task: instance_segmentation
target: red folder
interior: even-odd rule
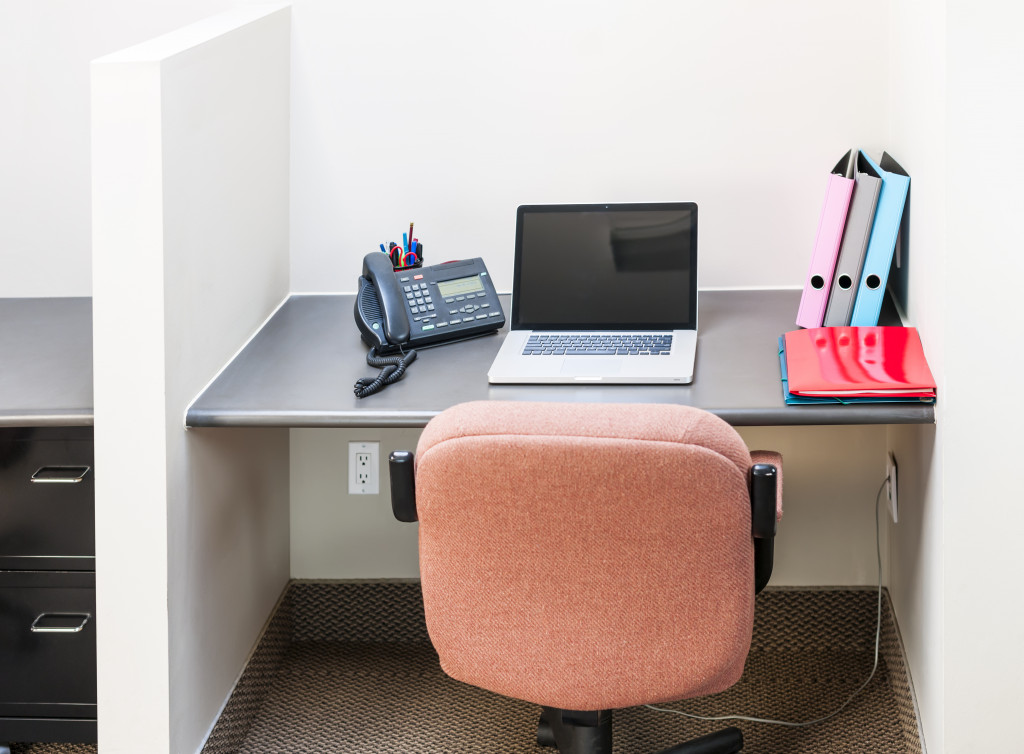
[[[816,396],[884,397],[935,397],[935,382],[925,358],[919,334],[915,328],[866,326],[862,327],[822,327],[788,332],[784,335],[790,393],[795,395]]]

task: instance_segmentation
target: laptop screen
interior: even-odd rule
[[[656,204],[528,205],[518,207],[511,325],[515,329],[585,329],[589,330],[696,329],[697,204],[691,203],[660,203]]]

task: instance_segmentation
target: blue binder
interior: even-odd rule
[[[861,155],[878,174],[882,181],[875,215],[861,273],[850,324],[854,326],[873,326],[878,324],[884,295],[900,229],[902,217],[910,185],[910,177],[886,152],[877,165],[863,150]]]

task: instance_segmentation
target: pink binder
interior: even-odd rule
[[[820,217],[810,265],[795,323],[802,328],[822,327],[838,254],[849,207],[855,183],[854,176],[856,161],[856,150],[849,150],[831,172],[828,179],[825,201]]]

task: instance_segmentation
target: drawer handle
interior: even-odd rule
[[[34,483],[68,483],[72,484],[81,482],[90,470],[90,466],[45,466],[38,469],[31,477],[30,481]]]
[[[87,613],[42,613],[36,617],[30,628],[32,633],[78,633],[83,629],[92,615]],[[77,625],[74,625],[75,619],[80,619]],[[50,625],[45,625],[50,621]]]

